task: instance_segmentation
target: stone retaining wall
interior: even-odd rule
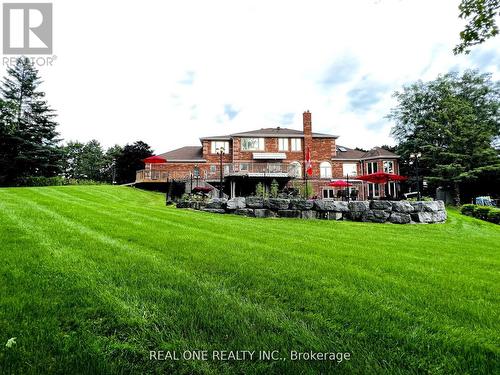
[[[216,198],[207,202],[193,201],[186,201],[177,203],[177,208],[188,208],[221,214],[228,213],[258,218],[277,217],[311,219],[345,220],[382,223],[387,222],[398,224],[421,223],[438,223],[446,221],[447,215],[443,201],[420,201],[416,202],[402,201],[354,201],[350,202],[336,201],[274,198],[264,199],[260,197],[237,197],[229,200]]]

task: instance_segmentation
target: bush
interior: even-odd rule
[[[475,210],[473,212],[474,217],[475,217],[482,220],[487,220],[488,215],[491,210],[491,207],[485,206],[476,206]]]
[[[500,224],[500,209],[496,208],[491,208],[489,212],[487,217],[487,221],[497,224]]]
[[[461,208],[461,213],[468,216],[473,216],[476,206],[477,205],[471,204],[464,204]]]
[[[17,180],[15,185],[19,187],[33,187],[52,186],[75,185],[94,185],[102,183],[91,180],[81,179],[67,179],[60,176],[49,177],[37,176],[28,177],[20,178]]]

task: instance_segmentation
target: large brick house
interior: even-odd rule
[[[201,146],[187,146],[158,155],[167,160],[159,164],[146,164],[145,169],[137,172],[136,183],[162,183],[176,181],[185,183],[187,192],[195,185],[206,184],[219,188],[221,175],[221,157],[219,152],[223,147],[222,164],[223,192],[229,196],[245,196],[254,192],[256,184],[260,182],[268,189],[273,179],[277,181],[281,187],[304,186],[306,154],[309,149],[313,175],[307,176],[308,188],[312,190],[309,194],[324,198],[335,198],[339,189],[327,186],[332,181],[348,179],[353,186],[349,190],[357,191],[359,199],[383,197],[388,194],[395,197],[398,193],[397,183],[389,183],[386,188],[382,185],[367,183],[357,179],[359,175],[383,171],[393,173],[399,173],[398,155],[378,147],[366,152],[348,148],[337,144],[337,135],[317,133],[312,131],[311,113],[307,110],[303,115],[303,129],[299,130],[276,127],[224,135],[210,136],[200,138]]]

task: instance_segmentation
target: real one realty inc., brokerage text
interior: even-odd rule
[[[159,361],[252,361],[284,361],[288,360],[293,361],[326,361],[339,363],[351,360],[351,353],[347,352],[318,352],[310,351],[302,352],[291,350],[285,354],[277,350],[263,350],[259,351],[245,350],[187,350],[181,351],[169,350],[163,351],[149,351],[149,359]]]

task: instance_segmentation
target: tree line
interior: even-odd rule
[[[85,143],[72,141],[62,144],[57,129],[56,115],[45,99],[45,93],[38,88],[42,82],[36,68],[28,58],[17,58],[15,65],[8,68],[6,76],[3,80],[0,89],[0,186],[21,186],[36,178],[49,178],[59,176],[69,180],[80,180],[121,184],[135,181],[135,171],[142,168],[141,160],[153,154],[150,146],[140,140],[124,146],[116,145],[105,150],[96,139]]]

